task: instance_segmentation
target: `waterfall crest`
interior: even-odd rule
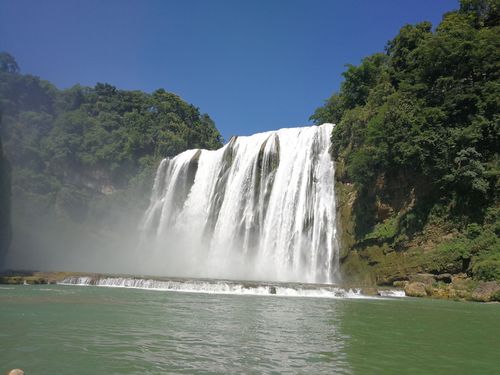
[[[174,276],[191,276],[221,278],[331,283],[338,279],[338,245],[336,233],[334,183],[334,165],[329,152],[332,123],[319,126],[284,129],[242,137],[234,137],[220,150],[188,150],[171,159],[164,159],[159,166],[155,179],[149,207],[144,216],[142,227],[144,238],[150,239],[144,252],[149,251],[161,264],[162,272]]]

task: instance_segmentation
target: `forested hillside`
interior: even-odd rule
[[[65,90],[60,90],[50,83],[34,76],[21,74],[18,65],[12,56],[5,52],[0,54],[0,104],[3,114],[1,134],[4,142],[4,151],[11,163],[14,227],[13,252],[42,246],[54,247],[58,236],[54,236],[54,230],[60,230],[62,238],[72,232],[87,233],[87,237],[100,236],[110,223],[132,206],[141,206],[148,199],[153,171],[162,158],[176,154],[190,148],[219,148],[222,140],[211,118],[177,96],[160,89],[150,94],[144,92],[120,90],[108,84],[99,83],[94,87],[84,87],[77,85]]]
[[[500,280],[499,160],[500,140],[500,17],[498,0],[462,0],[459,10],[445,14],[442,21],[434,30],[429,22],[403,26],[396,37],[387,43],[385,52],[365,57],[358,66],[349,65],[339,92],[334,94],[312,116],[316,123],[332,122],[337,124],[332,134],[333,152],[337,165],[338,190],[343,233],[343,270],[347,278],[390,284],[394,281],[407,279],[412,273],[451,274],[481,280]]]

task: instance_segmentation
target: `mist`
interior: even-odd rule
[[[31,211],[25,212],[26,207],[15,198],[13,202],[13,237],[10,249],[6,256],[4,268],[9,270],[116,274],[173,277],[211,278],[279,281],[277,275],[273,277],[272,264],[259,259],[242,256],[241,250],[243,246],[235,239],[232,244],[227,246],[222,257],[210,252],[209,242],[200,242],[198,237],[193,233],[166,228],[160,234],[144,228],[147,210],[146,194],[137,192],[132,197],[129,191],[128,196],[130,200],[126,206],[112,206],[108,208],[104,217],[96,218],[87,214],[86,220],[76,223],[69,218],[65,220],[55,215],[33,215]],[[284,280],[292,280],[291,276]]]
[[[114,205],[108,208],[106,214],[99,218],[89,215],[83,220],[76,223],[70,219],[51,214],[38,216],[26,211],[16,198],[13,202],[13,235],[11,247],[6,257],[5,268],[17,270],[57,271],[80,272],[113,273],[135,273],[139,271],[136,266],[141,256],[140,249],[138,248],[140,235],[139,224],[141,219],[142,197],[138,196],[132,199],[126,207],[118,207]],[[148,269],[144,268],[141,272],[150,273]]]

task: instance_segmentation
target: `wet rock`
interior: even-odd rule
[[[472,294],[472,299],[476,301],[483,302],[500,301],[500,283],[493,281],[489,282],[484,282],[479,284],[474,290]]]
[[[427,296],[426,284],[422,282],[411,282],[406,285],[404,289],[405,293],[407,296],[416,297],[423,297]]]
[[[272,294],[276,294],[276,287],[274,286],[269,286],[269,293]]]

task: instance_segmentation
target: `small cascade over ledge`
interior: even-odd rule
[[[338,281],[338,249],[334,187],[334,165],[329,152],[332,123],[318,126],[284,129],[242,137],[234,137],[220,150],[188,150],[170,159],[164,159],[157,170],[149,207],[145,213],[141,229],[143,237],[141,252],[143,258],[153,257],[162,273],[171,276],[179,276],[317,283],[332,283]]]

